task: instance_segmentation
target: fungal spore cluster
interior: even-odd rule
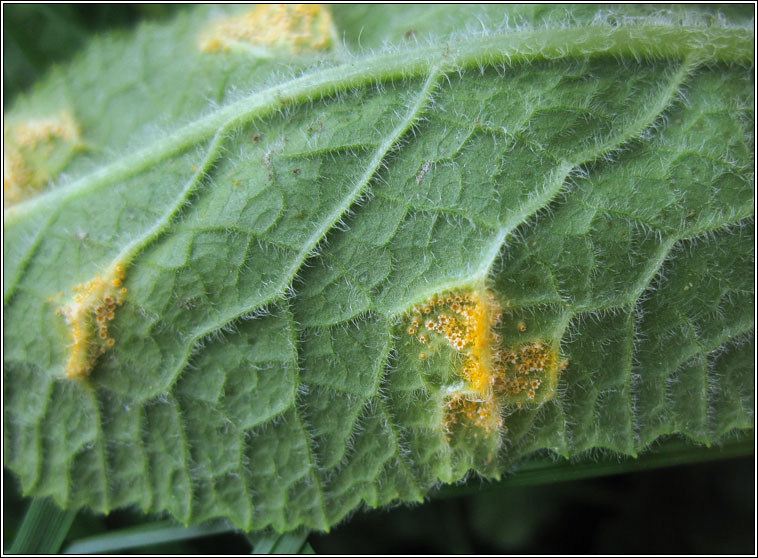
[[[450,291],[430,298],[423,303],[413,306],[407,317],[406,333],[428,349],[419,353],[419,358],[426,362],[430,352],[440,344],[454,350],[457,375],[464,386],[446,391],[444,397],[445,417],[443,427],[449,434],[454,425],[465,421],[483,429],[489,434],[503,426],[501,411],[504,405],[512,404],[517,406],[545,400],[552,396],[558,374],[567,364],[550,343],[542,340],[534,340],[505,347],[500,331],[509,325],[503,323],[504,314],[500,303],[492,290],[480,289]],[[517,322],[516,329],[521,332],[526,330],[524,322]]]
[[[117,308],[122,305],[128,292],[127,288],[123,286],[125,271],[123,264],[115,264],[104,273],[85,283],[71,287],[74,294],[73,300],[59,309],[56,313],[64,316],[69,329],[72,342],[70,346],[70,355],[66,368],[66,377],[73,379],[80,379],[89,375],[98,357],[114,346],[116,341],[109,333],[109,323],[114,319]]]

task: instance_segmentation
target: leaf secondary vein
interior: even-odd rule
[[[388,138],[379,146],[367,169],[357,182],[350,193],[337,208],[328,215],[310,237],[299,252],[285,274],[285,278],[270,296],[260,302],[255,308],[260,308],[280,298],[299,270],[304,262],[313,252],[325,235],[363,193],[388,153],[396,147],[397,143],[417,119],[430,100],[442,74],[440,70],[432,72],[403,119],[398,124]],[[175,368],[172,378],[177,379],[179,371],[185,367],[191,355],[195,342],[212,333],[224,325],[253,310],[249,308],[241,308],[229,315],[222,317],[211,325],[199,328],[190,335],[185,353]]]
[[[506,238],[515,228],[549,204],[562,188],[570,173],[582,165],[594,160],[606,153],[615,149],[637,136],[654,123],[673,101],[686,78],[696,70],[701,58],[690,54],[674,74],[650,107],[626,124],[618,127],[621,131],[600,142],[592,149],[581,152],[571,161],[563,161],[553,173],[552,178],[544,188],[522,205],[518,213],[510,219],[499,231],[488,252],[477,275],[482,280],[489,274]]]

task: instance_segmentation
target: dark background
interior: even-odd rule
[[[308,540],[318,554],[391,554],[400,553],[447,554],[451,553],[626,554],[754,554],[755,514],[754,459],[750,456],[651,471],[530,487],[511,488],[485,485],[478,494],[446,498],[432,496],[424,505],[402,506],[387,510],[361,510],[326,534],[312,534]],[[242,535],[230,533],[185,542],[143,547],[138,552],[197,554],[250,553],[250,545]],[[85,511],[79,512],[65,543],[109,530],[129,527],[157,519],[134,510],[115,511],[106,517]],[[16,479],[6,472],[4,500],[4,548],[9,548],[29,500],[19,496]]]
[[[755,554],[755,468],[753,456],[577,481],[517,488],[495,484],[457,496],[434,496],[422,506],[360,511],[327,534],[310,536],[309,540],[317,553],[501,553],[580,554],[602,553],[661,554]],[[139,21],[169,19],[185,5],[7,5],[3,6],[4,22],[4,108],[10,107],[15,96],[25,91],[55,63],[66,63],[95,33],[125,33]],[[249,553],[250,545],[242,535],[224,534],[182,543],[145,547],[140,551],[168,553]],[[154,520],[134,510],[112,512],[107,518],[84,511],[77,516],[67,541]],[[4,473],[4,547],[8,549],[30,500],[21,498],[16,478]]]

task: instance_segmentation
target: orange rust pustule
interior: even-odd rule
[[[74,153],[84,148],[79,125],[69,111],[63,110],[57,114],[42,118],[31,118],[23,120],[17,120],[4,124],[3,133],[3,200],[7,207],[38,195],[65,166]]]
[[[295,54],[306,52],[327,50],[333,43],[333,20],[328,6],[317,4],[261,4],[244,14],[215,21],[204,31],[200,38],[200,49],[206,52],[224,52],[232,49],[237,45],[244,45],[261,48],[284,48]]]
[[[473,391],[483,396],[489,394],[496,377],[494,373],[492,349],[500,340],[492,328],[502,320],[500,305],[490,291],[474,292],[454,292],[428,299],[424,305],[414,306],[411,324],[407,332],[425,344],[432,335],[439,335],[452,348],[465,356],[463,375],[470,384]]]
[[[516,395],[524,392],[529,399],[534,399],[537,391],[544,383],[554,385],[557,378],[557,373],[565,367],[568,361],[561,361],[559,354],[554,348],[541,341],[533,341],[510,351],[506,350],[498,350],[496,357],[500,365],[499,373],[496,382],[496,391],[503,394]]]
[[[503,404],[535,400],[538,393],[542,394],[538,401],[552,397],[558,374],[568,363],[561,360],[557,349],[548,343],[536,340],[508,349],[502,347],[502,339],[495,329],[503,319],[502,307],[493,293],[485,289],[467,291],[454,291],[434,296],[412,308],[407,334],[426,346],[439,339],[463,357],[458,373],[463,381],[463,386],[445,395],[445,411],[444,428],[449,433],[451,427],[464,419],[490,432],[502,427],[501,408]],[[524,322],[518,322],[517,327],[521,332],[527,328]]]
[[[98,357],[116,344],[114,339],[109,336],[109,322],[115,318],[116,309],[122,305],[128,290],[121,286],[125,276],[124,265],[115,263],[104,275],[98,275],[88,282],[71,287],[75,294],[73,300],[58,310],[56,314],[64,316],[69,327],[72,340],[69,359],[66,366],[66,376],[71,379],[81,379],[89,375]]]
[[[457,393],[451,394],[445,404],[444,430],[449,436],[452,432],[454,425],[466,421],[485,430],[487,434],[502,427],[503,423],[499,410],[497,401],[494,397],[482,398],[473,394]]]
[[[466,390],[452,393],[446,400],[444,426],[448,434],[454,424],[466,420],[482,428],[488,433],[498,429],[502,424],[500,417],[500,403],[492,391],[499,374],[494,349],[500,340],[493,328],[502,320],[502,312],[499,302],[489,290],[476,291],[454,291],[430,298],[424,304],[414,306],[412,310],[413,315],[407,332],[424,345],[434,338],[441,338],[447,345],[460,354],[464,360],[460,373],[466,384]]]

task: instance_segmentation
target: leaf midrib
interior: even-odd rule
[[[266,116],[285,106],[318,99],[351,87],[364,86],[373,82],[427,75],[436,67],[444,73],[475,66],[592,55],[683,58],[696,53],[699,61],[742,63],[752,62],[752,30],[741,27],[715,27],[644,25],[617,27],[606,25],[585,26],[485,34],[479,37],[455,38],[445,42],[444,46],[424,45],[352,60],[329,68],[309,73],[258,92],[215,111],[185,126],[174,133],[134,153],[129,154],[64,187],[53,189],[31,200],[20,203],[4,211],[6,227],[22,217],[62,203],[96,189],[130,177],[170,156],[209,139],[220,130]]]
[[[3,295],[4,305],[11,299],[46,230],[68,201],[140,173],[152,165],[213,137],[202,168],[191,177],[178,198],[184,199],[193,191],[204,175],[205,164],[214,159],[214,152],[228,130],[257,118],[262,118],[289,104],[314,100],[350,87],[364,86],[371,83],[428,74],[436,67],[442,75],[476,65],[506,64],[537,59],[549,59],[591,55],[688,58],[697,62],[713,61],[740,62],[752,61],[752,30],[744,27],[714,27],[647,25],[629,25],[621,28],[603,24],[555,29],[543,29],[506,33],[484,33],[479,37],[453,38],[440,46],[428,45],[361,58],[301,76],[259,92],[209,114],[141,150],[124,156],[98,170],[63,187],[53,189],[33,199],[4,210],[4,226],[7,230],[20,220],[48,211],[48,216],[40,223],[27,251],[8,272]],[[484,276],[492,262],[481,267],[477,275]],[[165,215],[170,219],[179,204],[175,204]],[[505,238],[507,231],[501,231],[499,245]],[[134,242],[121,255],[133,248]]]

